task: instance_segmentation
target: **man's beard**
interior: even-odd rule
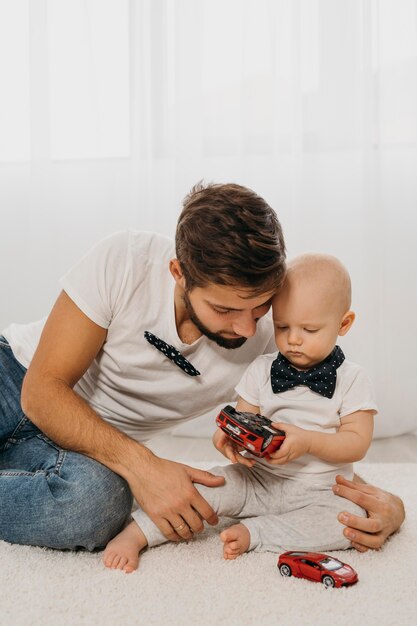
[[[183,299],[186,309],[191,320],[201,333],[221,347],[228,349],[235,349],[241,347],[246,342],[247,338],[245,337],[240,337],[236,339],[225,338],[220,334],[211,332],[201,321],[196,314],[187,293],[184,291]]]

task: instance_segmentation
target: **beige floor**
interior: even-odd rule
[[[155,438],[149,446],[158,456],[174,460],[179,459],[183,460],[186,459],[192,462],[202,461],[215,463],[220,459],[224,458],[213,446],[210,439],[206,438],[186,437],[174,436],[171,434],[167,434]],[[387,439],[377,439],[373,441],[364,461],[372,463],[377,462],[417,462],[417,436],[409,434]]]

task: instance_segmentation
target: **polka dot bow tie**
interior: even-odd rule
[[[148,331],[144,331],[144,336],[147,341],[172,361],[187,374],[191,376],[197,376],[201,374],[174,346],[167,343]]]
[[[327,358],[317,365],[306,371],[300,371],[293,367],[287,359],[279,353],[277,357],[273,362],[271,368],[271,382],[273,393],[280,393],[301,385],[307,386],[313,391],[320,394],[325,397],[332,398],[336,387],[337,369],[343,362],[345,358],[340,346],[336,346]]]

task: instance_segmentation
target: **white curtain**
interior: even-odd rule
[[[397,434],[417,428],[417,408],[414,315],[417,305],[417,0],[133,0],[0,0],[0,206],[2,230],[0,273],[3,294],[0,311],[0,328],[12,321],[29,321],[46,313],[57,293],[57,277],[99,237],[125,227],[154,229],[172,236],[182,197],[198,179],[238,182],[253,188],[275,207],[286,234],[289,256],[311,249],[337,254],[351,270],[357,323],[342,345],[350,358],[366,365],[375,383],[381,412],[376,429],[379,435]]]

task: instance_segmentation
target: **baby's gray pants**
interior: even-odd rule
[[[366,512],[355,504],[334,494],[329,484],[323,485],[319,481],[282,478],[264,470],[261,465],[256,465],[251,469],[239,464],[211,468],[211,473],[225,477],[225,485],[213,488],[197,484],[194,485],[219,516],[231,517],[243,523],[250,532],[250,550],[275,552],[288,550],[321,551],[342,550],[350,547],[350,541],[342,534],[343,526],[337,519],[337,514],[344,510],[366,518]],[[133,513],[133,517],[145,535],[149,546],[155,546],[167,541],[157,527],[142,510],[139,509]]]

